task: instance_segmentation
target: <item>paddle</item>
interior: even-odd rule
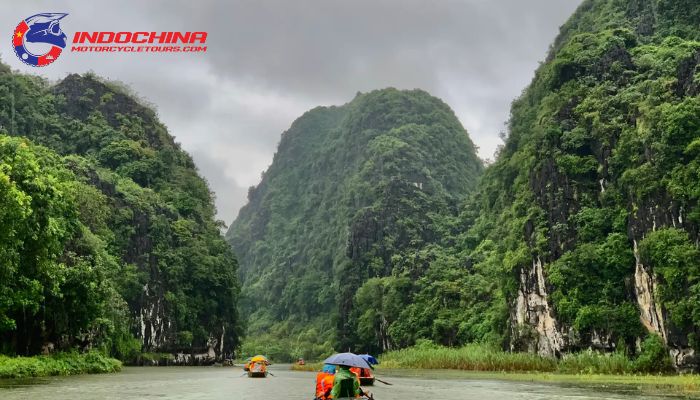
[[[269,371],[267,371],[268,374],[274,377],[277,377]]]
[[[379,379],[375,377],[375,380],[380,382],[386,385],[391,385],[389,386],[394,385],[390,383]]]

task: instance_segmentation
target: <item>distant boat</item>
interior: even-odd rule
[[[248,377],[253,378],[262,378],[267,377],[268,373],[267,368],[270,364],[269,360],[263,356],[259,355],[251,358],[248,365]]]
[[[370,386],[374,385],[375,379],[372,370],[372,365],[378,365],[379,361],[374,357],[368,354],[360,354],[359,356],[365,360],[369,364],[370,368],[364,368],[360,369],[359,373],[359,377],[361,385],[366,386]]]
[[[370,370],[366,370],[368,371],[368,376],[360,376],[360,384],[363,386],[370,386],[374,385],[375,379],[375,378]]]
[[[375,378],[371,369],[369,368],[351,368],[350,370],[358,376],[361,386],[370,386],[374,385]]]

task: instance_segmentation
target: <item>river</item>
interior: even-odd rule
[[[313,398],[314,382],[314,372],[291,372],[288,366],[279,365],[270,368],[274,375],[264,379],[253,379],[241,376],[243,372],[240,368],[222,367],[126,367],[121,373],[113,374],[42,378],[25,381],[0,381],[0,400],[24,399],[39,400],[125,399],[193,399],[268,400],[272,399],[309,400]],[[525,383],[471,378],[466,375],[453,374],[446,379],[440,379],[437,371],[418,372],[419,377],[396,376],[389,373],[380,377],[394,385],[389,387],[379,383],[370,389],[377,400],[435,399],[446,400],[474,399],[479,400],[515,400],[524,399],[535,400],[642,399],[669,399],[673,397],[643,395],[633,387],[618,387],[613,391],[598,388],[556,384]]]

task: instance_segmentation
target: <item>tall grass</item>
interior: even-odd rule
[[[511,353],[489,346],[477,344],[470,344],[460,348],[450,348],[423,343],[415,347],[389,352],[381,356],[381,366],[387,368],[450,369],[473,371],[522,372],[551,372],[565,374],[602,374],[615,375],[639,373],[666,373],[671,371],[667,357],[663,352],[659,354],[655,347],[644,345],[642,355],[633,361],[623,353],[613,353],[605,354],[589,351],[566,355],[560,359],[543,357],[528,353]],[[655,357],[651,362],[645,359],[649,357]]]
[[[527,353],[510,353],[488,346],[476,344],[470,344],[460,348],[450,348],[439,346],[422,345],[386,353],[381,357],[381,366],[391,368],[447,369],[454,369],[474,371],[492,371],[515,372],[529,371],[552,372],[557,371],[557,360]]]
[[[50,356],[18,357],[9,357],[0,355],[0,378],[21,378],[45,376],[70,375],[89,373],[101,373],[116,372],[120,370],[122,365],[120,361],[105,356],[101,353],[94,351],[83,354],[79,354],[74,352],[66,353],[61,353]]]
[[[566,355],[559,361],[558,372],[568,374],[608,374],[613,375],[630,373],[635,372],[635,366],[633,361],[629,359],[626,355],[621,353],[603,354],[590,351]]]

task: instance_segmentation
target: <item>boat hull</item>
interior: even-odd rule
[[[360,384],[363,386],[373,386],[375,381],[375,378],[373,377],[360,377]]]
[[[258,372],[248,371],[248,377],[251,378],[263,378],[267,377],[267,371],[262,372]]]

